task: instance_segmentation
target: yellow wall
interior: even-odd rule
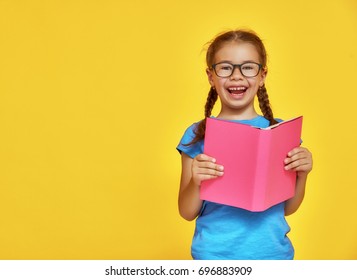
[[[180,218],[177,211],[177,197],[180,169],[180,158],[175,148],[185,128],[200,119],[208,88],[205,73],[203,45],[216,34],[229,28],[246,27],[256,30],[264,40],[269,54],[269,72],[267,86],[276,116],[284,119],[304,114],[303,140],[313,153],[315,166],[308,183],[306,198],[300,210],[288,219],[292,228],[290,236],[296,247],[296,259],[357,259],[357,229],[356,128],[357,4],[355,0],[305,1],[200,1],[138,0],[134,1],[84,0],[28,1],[0,0],[0,259],[190,259],[189,248],[194,225]]]

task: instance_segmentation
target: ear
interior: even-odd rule
[[[214,88],[213,75],[212,70],[208,68],[206,70],[206,75],[207,73],[208,80],[212,88],[213,86]]]
[[[267,75],[267,69],[265,68],[263,68],[261,72],[261,80],[259,84],[260,88],[261,87],[265,84],[265,80]]]

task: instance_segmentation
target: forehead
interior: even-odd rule
[[[216,52],[215,57],[215,63],[217,63],[223,61],[228,61],[230,62],[239,64],[248,61],[260,62],[260,58],[258,52],[256,48],[253,44],[245,42],[228,42],[230,43],[226,43]]]

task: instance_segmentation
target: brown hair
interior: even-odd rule
[[[255,46],[260,58],[260,63],[262,64],[262,68],[266,71],[267,57],[266,51],[261,39],[253,31],[243,30],[233,30],[220,34],[211,41],[207,50],[206,57],[206,64],[209,69],[214,63],[214,58],[216,53],[221,49],[223,45],[229,42],[246,42],[250,43]],[[191,142],[186,145],[191,145],[203,140],[205,135],[206,119],[211,116],[211,112],[218,97],[216,90],[212,87],[210,88],[205,106],[205,118],[199,122],[195,129],[195,136]],[[278,122],[274,119],[269,100],[269,98],[264,84],[258,91],[257,94],[259,105],[264,117],[269,120],[271,126]]]

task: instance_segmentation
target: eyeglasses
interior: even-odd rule
[[[241,74],[246,77],[253,77],[257,76],[259,72],[262,67],[262,65],[254,62],[248,62],[241,64],[232,64],[228,62],[219,62],[221,63],[213,64],[212,66],[217,76],[223,78],[230,77],[233,73],[236,67],[240,70]]]

